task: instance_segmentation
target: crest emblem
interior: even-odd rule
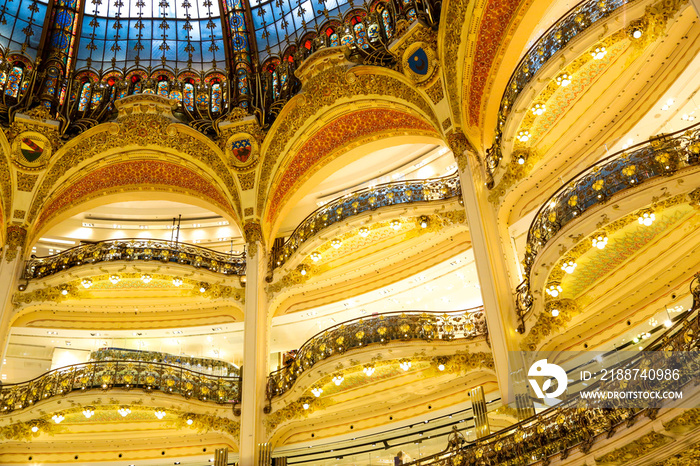
[[[231,145],[231,151],[236,160],[242,164],[245,164],[249,159],[251,155],[252,151],[252,147],[249,139],[239,139],[241,140],[234,141]]]
[[[426,51],[422,47],[418,47],[408,58],[408,65],[411,71],[416,74],[422,76],[427,75],[430,67],[430,63]]]
[[[20,147],[20,151],[27,162],[32,163],[41,157],[44,151],[44,145],[42,141],[36,141],[31,139],[27,137],[21,139]]]

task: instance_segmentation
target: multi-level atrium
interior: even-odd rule
[[[700,463],[699,307],[700,237],[700,31],[697,1],[671,0],[477,0],[377,0],[363,4],[342,0],[0,0],[0,351],[0,465],[319,465],[691,465]],[[611,404],[583,398],[599,392],[663,390],[683,394],[681,399]],[[658,379],[595,380],[610,367],[625,374],[663,374]]]

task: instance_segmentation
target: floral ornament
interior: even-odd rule
[[[577,205],[578,201],[578,196],[576,195],[574,195],[569,198],[568,203],[569,206],[574,207]]]
[[[592,187],[595,191],[599,191],[603,189],[604,185],[604,179],[600,179],[593,183]]]
[[[634,165],[631,165],[627,166],[622,169],[622,173],[626,176],[630,177],[634,175],[636,172],[636,166]]]

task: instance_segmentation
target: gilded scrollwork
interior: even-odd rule
[[[675,441],[670,437],[654,431],[649,432],[651,433],[645,435],[640,438],[601,457],[595,458],[596,464],[601,466],[610,465],[622,465],[632,460],[643,456],[669,443]]]
[[[7,239],[5,247],[5,258],[6,262],[11,262],[15,260],[19,252],[21,252],[24,247],[26,240],[27,232],[26,228],[16,225],[10,225],[7,229]]]
[[[240,423],[234,420],[209,414],[189,413],[179,414],[176,420],[172,421],[179,429],[188,428],[196,429],[201,432],[206,432],[215,431],[225,433],[229,435],[236,440],[239,440],[240,430]]]

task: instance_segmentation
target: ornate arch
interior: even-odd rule
[[[420,131],[431,132],[436,135],[440,135],[438,120],[431,106],[406,77],[394,71],[368,66],[359,66],[349,69],[341,64],[318,71],[304,82],[304,90],[289,101],[276,120],[269,132],[262,148],[263,154],[259,179],[256,209],[259,215],[263,215],[271,188],[271,181],[275,173],[279,173],[281,164],[295,143],[307,134],[314,125],[318,126],[324,115],[351,102],[354,109],[360,108],[361,103],[366,103],[366,110],[385,108],[395,111],[400,106],[406,115],[412,115],[415,125],[421,120]],[[404,130],[409,129],[404,126],[399,126]]]
[[[362,110],[355,110],[338,115],[299,144],[300,148],[289,152],[278,166],[266,204],[265,223],[271,230],[272,235],[286,207],[290,207],[290,201],[315,174],[343,156],[360,147],[379,141],[390,144],[389,139],[400,137],[413,136],[432,142],[441,141],[440,136],[428,122],[406,109],[371,108]],[[351,156],[352,160],[360,158],[363,154],[357,152]],[[343,165],[349,161],[344,158]]]

